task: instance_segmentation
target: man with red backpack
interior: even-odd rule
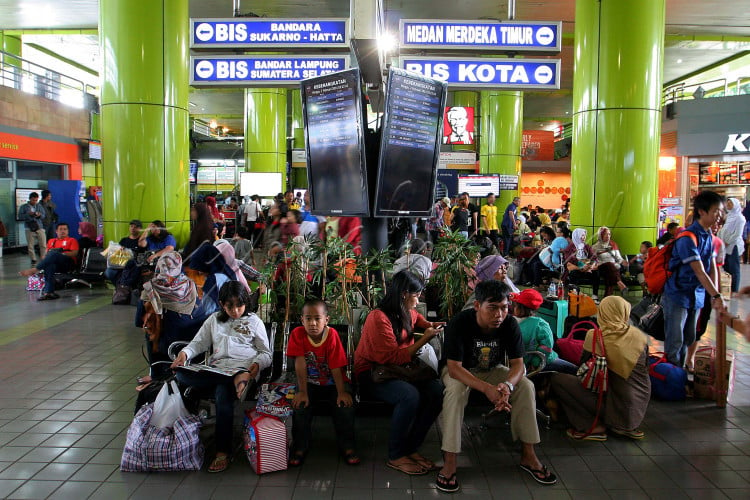
[[[718,311],[725,310],[725,304],[718,288],[718,274],[710,229],[720,218],[723,210],[723,198],[717,193],[710,191],[701,191],[694,200],[694,222],[685,230],[695,236],[683,235],[674,241],[668,268],[671,273],[665,284],[661,303],[664,312],[665,330],[664,348],[669,362],[680,367],[685,365],[688,347],[695,341],[696,331],[697,311],[703,307],[705,294],[710,297],[712,307]]]

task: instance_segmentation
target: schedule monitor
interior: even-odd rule
[[[272,197],[283,191],[282,186],[282,173],[240,172],[240,196],[251,196],[256,194],[262,197]]]
[[[490,193],[499,194],[500,180],[498,175],[490,174],[467,174],[458,176],[458,193],[467,192],[470,197],[485,197]]]
[[[447,92],[447,84],[404,70],[391,68],[389,72],[379,158],[378,176],[374,215],[380,217],[405,216],[429,216],[432,210],[442,133],[442,121]]]
[[[369,216],[369,202],[364,134],[365,127],[360,84],[359,69],[351,69],[301,81],[301,87],[305,138],[307,171],[312,213],[319,215],[352,216]]]

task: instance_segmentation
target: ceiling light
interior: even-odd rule
[[[209,123],[209,127],[212,129],[216,129],[218,125],[216,120],[215,119],[211,119]]]
[[[684,60],[680,58],[679,57],[676,61],[677,64],[681,64],[683,61]]]
[[[396,37],[388,33],[384,33],[379,35],[377,39],[377,43],[378,47],[381,52],[386,53],[394,52],[398,42],[397,41]]]
[[[189,105],[192,106],[196,106],[196,104],[192,102],[189,102]]]

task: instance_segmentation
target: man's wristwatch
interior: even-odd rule
[[[713,300],[715,300],[722,297],[720,293],[714,295],[710,298]]]
[[[514,385],[510,382],[509,381],[505,381],[504,383],[509,389],[510,393],[513,393],[514,389]]]

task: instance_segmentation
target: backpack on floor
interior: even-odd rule
[[[696,235],[687,229],[683,231],[661,248],[653,247],[648,250],[648,258],[644,261],[643,271],[646,287],[649,293],[653,295],[657,295],[662,293],[666,282],[673,272],[669,270],[669,263],[671,259],[673,247],[677,239],[685,236],[690,237],[696,247],[698,244]]]

